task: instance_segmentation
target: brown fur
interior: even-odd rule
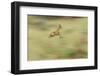
[[[63,27],[59,24],[56,30],[52,32],[49,34],[49,38],[52,37],[59,36],[61,39],[60,29]]]

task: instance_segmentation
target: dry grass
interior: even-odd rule
[[[28,16],[28,31],[29,29],[28,34],[28,60],[41,60],[58,59],[72,59],[83,58],[87,58],[87,51],[88,53],[87,48],[87,17],[57,17],[41,16]],[[50,32],[54,31],[57,28],[55,27],[59,24],[63,25],[62,26],[62,28],[60,32],[61,32],[62,38],[60,38],[57,36],[50,38],[48,38]]]

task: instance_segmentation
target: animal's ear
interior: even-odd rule
[[[62,28],[62,26],[63,25],[59,24],[59,28]]]

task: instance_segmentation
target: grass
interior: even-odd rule
[[[89,18],[85,17],[62,17],[50,16],[52,17],[48,16],[28,16],[28,31],[29,29],[28,34],[28,59],[29,61],[36,60],[43,60],[60,59],[72,59],[87,58],[87,52],[88,54],[87,45],[87,19]],[[60,30],[62,37],[63,38],[60,38],[57,36],[50,38],[48,38],[48,37],[50,33],[51,32],[55,30],[58,24],[61,24],[62,25],[62,29]]]

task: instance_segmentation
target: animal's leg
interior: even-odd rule
[[[60,35],[62,34],[59,34],[59,38],[64,38]]]

